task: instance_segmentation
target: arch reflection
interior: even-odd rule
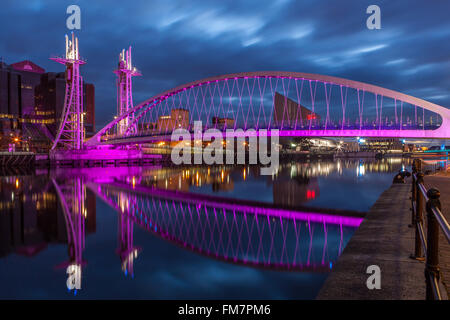
[[[209,257],[233,263],[266,268],[303,271],[326,272],[331,269],[354,230],[359,226],[363,218],[282,209],[271,206],[259,206],[242,201],[234,201],[217,197],[184,193],[116,182],[108,184],[89,183],[88,186],[102,199],[121,214],[127,216],[142,228],[164,239],[182,247]]]

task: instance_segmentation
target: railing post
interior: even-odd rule
[[[415,223],[415,212],[414,212],[416,197],[417,192],[416,189],[417,189],[416,178],[417,173],[421,172],[420,167],[421,169],[421,166],[420,159],[415,159],[413,160],[412,169],[412,176],[411,197],[411,223],[408,227],[414,227]]]
[[[424,175],[421,171],[416,174],[417,179],[413,183],[415,186],[415,197],[415,210],[412,211],[415,212],[414,222],[415,230],[415,247],[414,258],[418,260],[424,260],[422,257],[422,245],[421,238],[419,232],[419,225],[423,225],[423,196],[421,191],[419,187],[420,184],[423,184],[424,180],[423,181]]]
[[[414,159],[413,161],[412,168],[412,173],[416,173],[417,172],[416,161],[418,159]]]
[[[428,190],[427,195],[429,199],[426,205],[427,215],[427,244],[426,265],[425,269],[426,285],[426,299],[430,300],[434,299],[434,284],[439,282],[440,273],[439,268],[439,226],[433,212],[433,208],[437,208],[441,211],[440,194],[438,189],[432,188]]]
[[[416,168],[418,172],[421,172],[422,170],[422,160],[420,159],[415,159],[417,160],[416,163]]]
[[[416,164],[413,164],[412,169],[412,176],[411,195],[411,225],[410,223],[409,227],[414,227],[415,223],[415,215],[414,211],[416,198],[416,177],[417,171],[415,165]]]

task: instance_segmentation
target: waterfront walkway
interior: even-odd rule
[[[394,184],[382,194],[369,211],[366,217],[350,240],[318,295],[317,299],[359,299],[363,300],[380,299],[425,299],[425,286],[424,263],[411,259],[410,254],[414,252],[414,228],[407,227],[411,222],[410,200],[411,184],[410,177],[407,184]],[[371,265],[378,265],[381,270],[381,289],[369,290],[365,284],[370,274],[366,273],[367,267]]]

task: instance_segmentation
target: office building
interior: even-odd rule
[[[310,123],[313,124],[320,120],[320,115],[311,111],[307,108],[281,94],[276,91],[274,98],[274,116],[273,120],[276,127],[291,128],[300,128],[309,125]]]
[[[15,144],[15,150],[42,152],[47,152],[51,146],[58,129],[64,106],[65,90],[65,73],[47,72],[41,67],[29,60],[26,60],[9,65],[0,61],[0,150],[7,150],[11,144]],[[95,128],[95,89],[93,84],[84,83],[83,93],[85,118],[85,133],[87,137],[93,135]]]

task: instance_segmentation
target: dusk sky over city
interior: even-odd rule
[[[450,0],[122,0],[1,0],[0,17],[0,296],[1,300],[132,300],[144,300],[146,309],[169,318],[191,319],[258,318],[287,319],[304,310],[300,300],[444,300],[450,297],[450,78]],[[322,313],[328,310],[336,317],[336,308],[314,308],[310,312]],[[129,309],[117,305],[97,310],[125,311]],[[38,314],[36,307],[22,309]]]
[[[96,85],[96,115],[98,128],[112,118],[115,111],[115,76],[111,71],[116,67],[118,52],[132,44],[134,63],[144,75],[134,80],[134,99],[136,103],[183,83],[211,76],[235,72],[265,70],[295,71],[331,75],[378,85],[416,96],[446,107],[450,105],[450,77],[448,71],[450,67],[450,25],[445,1],[377,1],[381,9],[381,30],[369,30],[366,26],[366,9],[373,1],[328,1],[159,1],[127,1],[116,7],[111,1],[11,1],[3,1],[0,17],[3,26],[0,38],[0,51],[4,61],[10,63],[28,59],[50,71],[63,71],[63,67],[47,59],[52,55],[62,54],[64,47],[64,35],[70,31],[66,27],[66,7],[73,3],[81,7],[81,30],[76,32],[79,37],[81,54],[89,63],[82,68],[85,80]]]

